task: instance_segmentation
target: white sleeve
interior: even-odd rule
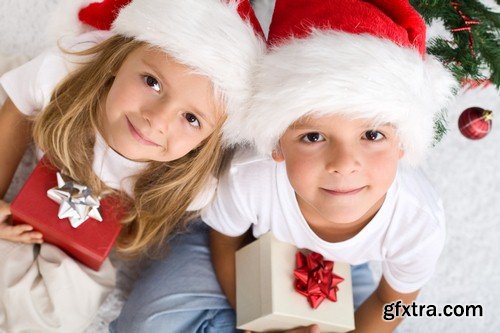
[[[407,244],[408,248],[399,255],[395,255],[391,258],[387,258],[382,264],[383,275],[386,280],[393,289],[401,293],[409,293],[421,289],[432,276],[436,265],[445,243],[445,235],[444,224],[436,226],[435,230],[424,239],[417,244]]]
[[[230,170],[220,177],[215,196],[213,202],[203,210],[201,214],[202,220],[214,229],[225,235],[234,237],[241,235],[247,231],[253,222],[249,208],[250,204],[249,195],[244,197],[240,190],[241,184],[240,184],[237,170],[231,168]],[[242,192],[247,194],[251,191],[244,191]]]
[[[57,48],[51,48],[30,61],[4,74],[0,79],[0,83],[8,96],[20,111],[26,115],[33,115],[45,107],[49,102],[53,91],[57,84],[69,73],[69,69],[67,65],[67,60],[61,55],[61,51]]]
[[[61,40],[60,46],[53,47],[45,51],[30,61],[4,74],[0,79],[0,84],[3,88],[8,96],[22,113],[28,115],[33,115],[48,105],[53,92],[56,87],[68,74],[79,66],[78,62],[87,59],[66,53],[62,50],[76,51],[80,51],[93,46],[111,36],[110,32],[93,31],[76,37]]]
[[[204,188],[202,190],[194,199],[190,204],[187,209],[187,211],[197,211],[202,209],[208,205],[213,199],[215,195],[217,186],[217,180],[215,177],[211,176]]]

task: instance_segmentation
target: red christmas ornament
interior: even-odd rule
[[[493,119],[492,111],[483,109],[479,107],[470,107],[463,111],[459,118],[458,123],[459,128],[461,133],[466,137],[473,140],[477,140],[483,138],[490,132],[492,124],[492,117]]]

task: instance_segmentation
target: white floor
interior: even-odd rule
[[[500,332],[500,198],[500,129],[494,119],[493,131],[484,139],[477,141],[468,140],[459,133],[456,125],[459,113],[468,106],[478,106],[492,109],[496,115],[500,115],[500,96],[497,90],[490,88],[482,91],[475,90],[464,93],[450,112],[449,133],[436,148],[424,169],[442,195],[447,212],[447,244],[433,278],[422,291],[418,301],[422,304],[434,304],[440,306],[447,304],[459,305],[480,304],[483,308],[483,317],[439,317],[407,318],[400,328],[399,332]],[[50,15],[63,0],[23,0],[0,0],[0,54],[33,57],[49,42],[45,30],[55,31]],[[107,325],[118,313],[125,296],[137,272],[136,265],[119,263],[122,267],[119,277],[119,286],[106,301],[88,332],[107,332]],[[16,178],[14,187],[18,187],[32,164],[28,156]],[[489,4],[493,4],[492,0],[484,0]]]

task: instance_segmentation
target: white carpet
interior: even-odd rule
[[[500,129],[495,120],[492,132],[483,140],[471,141],[464,138],[457,129],[458,114],[468,106],[478,106],[492,109],[500,121],[500,97],[497,91],[491,88],[483,91],[474,91],[463,94],[450,112],[449,133],[434,151],[425,169],[441,194],[446,208],[448,237],[445,249],[433,278],[422,291],[418,301],[422,304],[457,304],[461,305],[480,304],[483,308],[483,318],[434,317],[408,318],[400,328],[399,332],[500,332],[500,203],[497,196],[500,192]],[[33,57],[54,38],[48,37],[44,31],[55,29],[49,16],[62,1],[69,3],[66,8],[72,7],[73,0],[0,0],[0,54]],[[108,298],[101,308],[98,316],[87,332],[107,332],[107,324],[117,316],[126,294],[138,272],[136,263],[116,262],[119,266],[118,287]],[[11,189],[10,196],[18,189],[33,162],[32,157],[28,154],[22,164]],[[491,6],[495,3],[491,0],[484,1]]]

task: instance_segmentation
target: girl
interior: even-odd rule
[[[120,10],[111,32],[97,31],[80,36],[75,42],[62,45],[73,53],[65,56],[53,50],[4,75],[0,81],[9,98],[0,112],[0,150],[3,162],[0,172],[0,194],[3,198],[18,163],[32,137],[37,145],[57,168],[75,180],[88,186],[97,194],[115,192],[131,203],[131,208],[123,222],[124,227],[115,247],[122,254],[135,255],[157,246],[186,220],[186,210],[199,210],[211,196],[205,189],[218,168],[222,146],[230,144],[230,138],[220,134],[226,117],[243,106],[246,99],[249,71],[262,50],[262,44],[250,21],[256,22],[246,1],[136,0]],[[75,332],[83,330],[92,319],[98,307],[114,284],[114,271],[108,259],[99,272],[94,272],[67,257],[62,251],[48,244],[33,247],[32,243],[42,243],[41,235],[25,225],[13,226],[8,225],[8,205],[1,201],[0,246],[0,329],[11,331]]]

